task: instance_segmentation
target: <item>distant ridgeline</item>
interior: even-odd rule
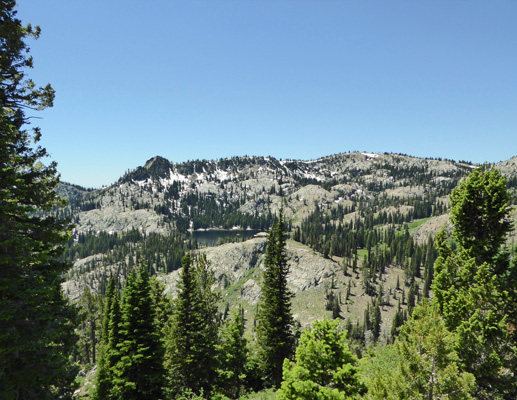
[[[59,188],[60,194],[69,201],[66,207],[55,211],[59,218],[70,218],[75,225],[74,235],[64,257],[80,266],[70,271],[70,278],[76,278],[101,266],[113,266],[123,277],[137,259],[143,259],[153,272],[168,273],[180,267],[182,254],[199,246],[186,232],[201,229],[246,230],[267,231],[274,222],[281,203],[285,202],[286,225],[293,239],[308,245],[326,257],[344,257],[352,263],[365,258],[378,269],[395,261],[401,265],[410,260],[417,261],[412,255],[440,227],[428,223],[430,231],[422,231],[417,243],[396,245],[401,240],[396,233],[402,229],[410,238],[422,223],[448,213],[450,192],[474,167],[471,163],[437,159],[423,159],[397,154],[345,153],[308,161],[280,160],[270,157],[237,157],[215,161],[199,160],[176,164],[161,157],[153,157],[145,165],[127,173],[111,186],[95,190],[64,183]],[[514,203],[517,184],[517,163],[514,159],[494,165],[506,176]],[[105,288],[105,277],[99,274],[102,284],[93,287]],[[415,275],[420,275],[414,264]],[[405,245],[409,250],[400,250]]]

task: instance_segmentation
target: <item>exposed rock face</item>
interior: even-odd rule
[[[264,258],[267,240],[263,238],[255,238],[241,243],[232,243],[200,250],[199,253],[206,254],[207,259],[213,266],[216,278],[220,286],[228,286],[239,282],[242,286],[239,298],[247,300],[250,304],[254,304],[258,301],[260,294],[260,281],[264,265]],[[295,242],[288,241],[287,250],[289,260],[288,264],[290,271],[288,275],[288,284],[291,291],[295,293],[315,287],[331,276],[333,272],[340,268],[336,262],[324,258],[307,247]],[[166,284],[166,293],[174,294],[177,289],[177,283],[182,269],[160,278]],[[257,272],[253,277],[248,277],[253,270]]]
[[[506,161],[502,161],[496,164],[495,163],[495,167],[508,177],[516,177],[517,175],[517,156],[516,156]]]
[[[413,235],[413,237],[416,242],[421,244],[427,242],[429,236],[435,237],[444,225],[447,231],[452,231],[452,225],[449,220],[449,214],[445,214],[431,219],[420,226]]]
[[[220,246],[207,248],[199,252],[206,254],[207,260],[214,266],[218,266],[215,270],[216,278],[220,281],[227,280],[230,282],[236,282],[244,278],[251,269],[256,268],[261,268],[263,264],[263,255],[265,254],[267,239],[263,238],[256,238],[240,243],[232,243],[224,244]]]
[[[288,250],[290,273],[288,277],[288,283],[291,290],[295,293],[320,285],[325,279],[329,278],[336,269],[339,269],[339,265],[332,260],[323,258],[320,254],[316,253],[309,248],[294,242],[290,242],[288,246]]]
[[[81,278],[68,280],[62,283],[62,288],[64,293],[70,300],[75,301],[79,299],[87,286],[94,292],[98,292],[99,280],[95,278],[96,274],[98,276],[100,271],[96,270],[94,266],[105,257],[101,253],[75,261],[71,271]],[[103,274],[109,275],[109,270],[102,271]]]
[[[153,212],[148,210],[140,210],[130,211],[122,210],[116,207],[111,206],[98,210],[92,210],[88,212],[80,213],[79,218],[78,230],[84,232],[92,231],[123,232],[136,228],[146,232],[151,232],[166,233],[167,231],[160,216]]]
[[[265,253],[266,245],[266,238],[256,238],[240,243],[228,243],[215,247],[211,247],[200,250],[196,253],[206,254],[207,259],[213,267],[216,279],[222,287],[223,286],[237,282],[245,277],[249,271],[255,268],[259,268],[263,262],[262,258]],[[177,283],[180,276],[181,268],[171,274],[160,277],[166,287],[165,292],[173,295],[177,288]]]

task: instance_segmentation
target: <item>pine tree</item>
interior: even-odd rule
[[[218,340],[219,320],[219,314],[218,309],[221,298],[220,292],[214,289],[217,282],[212,267],[205,254],[201,254],[196,259],[194,271],[197,292],[200,300],[201,308],[201,318],[203,325],[201,332],[200,340],[197,346],[203,354],[202,364],[200,369],[201,375],[197,378],[205,393],[210,393],[216,375],[215,371],[216,367],[216,345]]]
[[[123,296],[122,319],[120,326],[120,334],[121,340],[118,346],[118,354],[120,358],[113,370],[114,386],[112,392],[118,400],[153,400],[162,398],[165,373],[163,367],[163,346],[159,330],[156,324],[148,272],[146,266],[141,264],[138,270],[133,269],[127,280],[127,284]]]
[[[514,323],[517,279],[515,267],[510,264],[508,254],[501,247],[510,226],[508,219],[509,211],[509,197],[504,179],[497,170],[488,171],[476,170],[452,192],[451,199],[451,218],[454,223],[453,236],[461,246],[454,252],[449,245],[444,230],[437,236],[435,246],[440,254],[434,265],[435,277],[432,286],[434,300],[450,331],[457,333],[456,349],[461,361],[461,367],[476,377],[476,398],[514,398],[517,394],[517,378],[514,372],[517,367],[517,339],[512,327]]]
[[[497,169],[488,170],[486,166],[474,171],[451,192],[451,220],[454,225],[453,236],[463,248],[470,249],[478,265],[484,262],[491,263],[500,250],[501,245],[505,242],[507,235],[512,229],[509,217],[510,207],[510,195],[506,187],[506,180]]]
[[[418,289],[416,282],[413,277],[410,286],[410,288],[408,292],[407,302],[407,306],[408,314],[411,315],[416,303],[416,293]]]
[[[107,332],[107,345],[105,349],[107,376],[110,379],[106,381],[106,386],[107,396],[103,399],[99,397],[99,400],[111,400],[116,399],[116,395],[113,384],[114,378],[114,373],[121,356],[119,348],[122,342],[121,328],[122,320],[122,313],[118,290],[116,288],[113,292],[110,309]]]
[[[216,371],[217,375],[216,382],[216,391],[230,398],[239,398],[242,388],[245,383],[246,375],[246,365],[248,358],[247,340],[244,336],[244,322],[243,309],[239,307],[234,312],[221,331],[221,339],[220,344],[216,345],[218,365]]]
[[[100,354],[96,378],[96,387],[94,397],[95,400],[104,400],[109,398],[112,385],[113,377],[111,373],[114,367],[114,364],[110,364],[110,356],[116,349],[116,343],[110,346],[110,319],[116,315],[113,311],[115,307],[119,308],[118,301],[118,292],[115,285],[115,279],[112,274],[109,280],[107,289],[105,294],[104,313],[101,330],[100,347]]]
[[[172,313],[172,302],[169,296],[166,296],[164,293],[165,287],[163,283],[157,279],[156,275],[150,278],[151,291],[151,295],[154,306],[155,312],[156,323],[159,331],[164,335],[169,319],[169,318]]]
[[[364,398],[369,400],[400,399],[440,399],[463,400],[471,399],[475,388],[475,380],[473,375],[461,370],[458,355],[455,350],[457,335],[447,329],[446,325],[437,308],[426,299],[416,306],[410,320],[400,328],[400,335],[394,344],[378,349],[373,357],[365,359],[362,365],[363,371],[363,378],[368,387],[368,393]]]
[[[373,303],[372,301],[372,306],[370,309],[371,315],[370,319],[371,323],[371,330],[373,334],[373,338],[376,342],[379,339],[381,331],[382,317],[380,307],[380,299],[376,299]]]
[[[266,384],[279,388],[282,377],[282,368],[284,359],[291,359],[294,351],[293,318],[291,312],[291,301],[292,295],[287,286],[287,275],[289,271],[287,261],[285,228],[282,207],[280,211],[277,225],[272,227],[268,237],[264,264],[265,266],[261,297],[256,318],[256,324],[257,340],[259,348],[259,356],[264,379]]]
[[[196,377],[196,367],[198,364],[197,355],[194,344],[202,323],[200,316],[201,304],[196,292],[196,285],[192,268],[192,259],[189,253],[182,259],[182,269],[180,279],[178,286],[178,296],[174,303],[174,311],[167,335],[165,365],[169,380],[168,387],[172,395],[178,395],[184,388],[193,389],[198,389]]]
[[[87,286],[80,298],[78,303],[80,307],[80,318],[82,322],[83,328],[79,330],[79,341],[78,345],[79,349],[79,353],[82,353],[83,358],[82,362],[86,364],[97,364],[97,350],[99,325],[98,323],[101,318],[101,304],[102,300],[100,296],[92,292],[88,286]]]
[[[397,384],[402,383],[403,390],[408,398],[421,398],[425,399],[446,398],[453,400],[470,399],[475,387],[473,374],[461,371],[458,365],[458,357],[454,347],[456,340],[455,335],[448,331],[443,320],[432,306],[427,301],[415,308],[412,317],[401,329],[399,339],[396,344],[400,355],[399,372],[400,378],[394,378]]]
[[[178,296],[174,303],[174,311],[167,331],[166,356],[165,364],[169,381],[168,385],[171,396],[177,396],[185,390],[190,390],[197,394],[203,393],[210,393],[215,375],[215,348],[217,336],[216,322],[218,297],[211,289],[215,279],[206,258],[202,257],[194,264],[189,253],[182,260],[182,270],[179,284]]]
[[[313,323],[312,330],[307,330],[300,336],[300,343],[296,351],[296,357],[294,362],[286,359],[283,365],[283,380],[277,396],[278,400],[319,399],[329,399],[343,400],[357,397],[366,391],[359,379],[356,357],[352,355],[346,343],[346,332],[339,331],[338,320],[331,321],[324,319]]]
[[[403,325],[404,321],[403,316],[403,314],[399,306],[399,310],[396,311],[394,317],[393,316],[392,327],[390,333],[393,340],[395,339],[395,338],[398,334],[399,327]],[[400,302],[399,300],[399,304],[400,306]]]
[[[53,105],[54,91],[50,85],[38,88],[26,75],[34,63],[25,40],[39,37],[40,27],[23,26],[16,17],[15,0],[1,0],[0,5],[0,289],[0,399],[66,399],[72,397],[77,369],[70,360],[76,341],[74,330],[76,312],[64,297],[61,291],[62,277],[71,265],[57,260],[63,251],[63,245],[68,239],[70,232],[66,221],[61,221],[50,215],[51,208],[62,204],[55,190],[59,182],[55,163],[45,165],[40,162],[48,153],[40,146],[33,148],[33,144],[39,141],[41,134],[39,128],[28,129],[29,118],[26,114],[27,110],[40,110]]]

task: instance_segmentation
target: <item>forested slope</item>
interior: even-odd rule
[[[266,238],[260,237],[244,242],[229,243],[210,248],[201,248],[188,233],[194,229],[254,229],[267,232],[274,223],[282,201],[289,238],[287,247],[290,272],[287,277],[290,290],[294,293],[293,310],[295,321],[302,329],[323,315],[339,318],[348,329],[353,349],[361,354],[363,348],[377,342],[390,343],[419,300],[429,296],[438,251],[434,248],[434,236],[444,224],[449,230],[453,227],[448,221],[451,190],[476,167],[467,163],[447,160],[429,160],[394,154],[345,153],[312,161],[284,161],[259,157],[245,157],[214,161],[194,161],[176,165],[160,157],[149,160],[144,166],[128,172],[115,185],[97,190],[88,190],[64,184],[60,188],[61,193],[69,196],[69,204],[57,214],[72,218],[77,225],[64,257],[75,264],[68,274],[64,289],[71,298],[84,302],[83,292],[104,294],[109,276],[113,274],[120,289],[124,287],[127,274],[141,261],[164,283],[166,292],[174,296],[181,273],[181,259],[188,252],[206,255],[222,294],[219,311],[223,316],[238,304],[244,308],[247,331],[251,333],[261,291]],[[516,163],[511,160],[503,164],[509,190],[515,204]],[[84,350],[91,346],[91,333],[85,328],[82,341]],[[82,351],[83,362],[91,361],[91,349]]]

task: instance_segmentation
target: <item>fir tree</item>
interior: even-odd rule
[[[472,374],[461,371],[458,355],[455,350],[456,335],[448,330],[436,307],[431,304],[426,298],[422,303],[416,306],[412,315],[409,320],[400,330],[400,334],[394,345],[388,345],[377,350],[373,357],[365,359],[362,365],[363,371],[363,378],[368,387],[368,393],[364,398],[369,400],[400,399],[442,399],[469,400],[475,389],[475,380]]]
[[[457,334],[456,350],[461,360],[461,367],[475,376],[477,388],[475,397],[480,399],[497,398],[514,398],[517,394],[517,378],[514,372],[517,366],[517,339],[512,328],[515,323],[515,289],[517,282],[515,267],[511,265],[507,254],[501,247],[509,228],[509,197],[505,185],[505,180],[497,170],[488,171],[476,170],[451,194],[451,218],[455,225],[453,235],[461,246],[454,252],[448,244],[446,235],[443,229],[437,237],[435,245],[439,254],[434,266],[435,276],[432,286],[434,300],[449,330]]]
[[[106,359],[107,376],[110,380],[106,380],[106,386],[107,393],[106,400],[111,400],[116,399],[116,395],[113,384],[114,378],[114,373],[117,365],[120,360],[121,355],[119,348],[122,342],[121,328],[122,320],[122,313],[118,290],[116,288],[113,292],[110,308],[107,336],[107,345],[104,350]]]
[[[146,266],[141,264],[138,270],[133,269],[127,280],[127,285],[124,291],[122,313],[122,322],[120,326],[120,334],[121,340],[118,346],[118,354],[120,358],[114,368],[113,374],[114,378],[114,387],[112,393],[120,400],[153,400],[162,398],[165,374],[163,367],[163,344],[160,338],[159,330],[156,324],[148,272]]]
[[[199,389],[196,378],[196,367],[198,364],[196,349],[194,344],[202,324],[200,313],[201,306],[199,298],[196,292],[196,286],[192,268],[192,259],[189,253],[182,259],[182,269],[180,279],[178,286],[178,296],[174,303],[174,311],[167,334],[165,365],[167,371],[169,383],[168,386],[172,395],[178,395],[184,388],[193,389]]]
[[[210,393],[215,379],[216,359],[216,345],[218,340],[219,318],[219,314],[218,309],[221,298],[220,292],[214,289],[217,282],[212,267],[205,254],[201,254],[196,259],[194,273],[196,284],[196,289],[200,300],[201,308],[201,319],[203,323],[200,340],[197,346],[203,354],[202,363],[200,367],[200,374],[198,377],[198,381],[205,392]]]
[[[379,302],[380,304],[380,299],[376,299],[372,304],[372,306],[370,309],[371,315],[370,319],[371,323],[371,332],[372,330],[374,340],[376,341],[379,339],[381,331],[382,317]]]
[[[265,258],[265,269],[262,287],[262,293],[256,318],[256,328],[260,362],[266,385],[279,387],[282,377],[282,368],[284,359],[291,359],[294,352],[293,318],[291,312],[291,301],[292,295],[287,286],[287,275],[289,271],[286,250],[286,235],[282,208],[279,214],[278,222],[271,230],[268,237]]]
[[[171,313],[172,315],[172,302],[170,298],[164,294],[165,287],[163,283],[158,280],[156,276],[152,276],[150,280],[151,290],[151,297],[154,305],[155,313],[155,317],[158,330],[164,335]]]
[[[221,339],[220,344],[216,345],[218,365],[216,371],[217,375],[216,382],[216,391],[230,398],[239,398],[241,391],[246,379],[246,365],[248,358],[247,340],[244,336],[244,325],[243,308],[237,308],[221,330]]]
[[[26,114],[27,110],[40,110],[53,105],[54,91],[50,85],[39,87],[27,77],[27,73],[34,63],[25,40],[39,37],[40,27],[23,26],[16,17],[15,0],[1,0],[0,5],[0,287],[0,399],[66,399],[72,397],[77,369],[70,361],[76,341],[74,330],[76,312],[64,297],[61,291],[62,278],[71,265],[57,260],[70,233],[66,221],[60,221],[49,215],[52,208],[63,204],[55,190],[59,182],[55,162],[44,165],[41,161],[48,153],[40,146],[33,148],[33,144],[39,141],[41,134],[39,128],[28,129],[29,118]]]
[[[110,320],[114,308],[118,307],[118,292],[115,285],[115,280],[112,274],[109,280],[107,289],[105,294],[104,313],[101,330],[100,347],[100,354],[96,378],[96,388],[94,396],[94,400],[100,400],[109,399],[113,377],[111,373],[114,367],[114,363],[110,365],[110,354],[116,351],[116,345],[110,348]]]
[[[478,265],[484,262],[491,263],[500,251],[500,247],[505,241],[507,235],[512,229],[509,217],[510,207],[510,195],[506,187],[506,180],[497,169],[488,170],[484,166],[479,170],[475,170],[453,190],[451,196],[451,220],[454,225],[453,236],[463,248],[470,249]]]
[[[166,367],[169,381],[168,385],[171,396],[177,396],[183,391],[188,389],[197,394],[210,392],[215,374],[215,346],[217,337],[216,322],[218,296],[211,292],[211,288],[215,280],[206,258],[201,257],[194,266],[191,256],[187,253],[182,262],[183,267],[179,284],[178,296],[174,303],[174,310],[167,333],[166,354]]]
[[[283,380],[277,396],[278,400],[319,399],[330,399],[343,400],[357,397],[366,391],[364,385],[360,382],[357,365],[357,359],[350,351],[346,342],[346,332],[340,332],[338,328],[338,320],[329,321],[325,319],[314,323],[311,330],[307,330],[300,336],[300,344],[296,350],[296,357],[294,362],[286,359],[283,365]]]

